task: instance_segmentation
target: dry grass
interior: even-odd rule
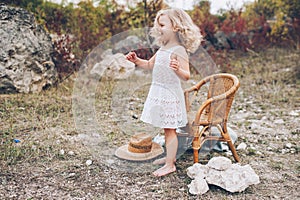
[[[92,154],[98,151],[96,145],[93,153],[85,142],[80,141],[80,132],[75,128],[72,110],[73,77],[60,84],[57,88],[53,88],[38,94],[0,95],[0,164],[1,168],[0,177],[0,199],[155,199],[282,199],[286,198],[295,199],[300,197],[297,187],[299,183],[299,145],[300,128],[299,116],[291,115],[292,111],[300,114],[299,81],[300,56],[299,51],[280,49],[270,49],[259,54],[251,53],[245,55],[229,54],[233,68],[231,72],[239,77],[241,85],[234,103],[230,119],[232,128],[236,130],[239,136],[237,143],[245,142],[249,147],[244,151],[238,152],[242,160],[242,164],[250,164],[261,178],[261,184],[250,187],[241,193],[231,194],[217,187],[210,186],[210,191],[202,196],[194,196],[189,194],[187,186],[191,181],[186,174],[186,168],[192,164],[191,152],[187,151],[177,162],[177,172],[162,178],[152,177],[150,172],[126,172],[106,166]],[[124,138],[116,120],[112,120],[111,96],[114,83],[107,83],[99,86],[96,97],[98,119],[105,128],[105,135],[112,145],[118,146]],[[84,163],[89,159],[93,160],[93,164],[88,166]],[[292,148],[287,152],[286,143],[292,143]],[[208,157],[219,155],[220,153],[212,152]],[[14,139],[21,140],[17,144]],[[220,155],[227,156],[224,152]]]

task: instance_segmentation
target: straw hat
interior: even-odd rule
[[[148,160],[156,157],[164,152],[163,148],[158,144],[154,142],[152,142],[152,138],[148,135],[144,133],[134,134],[130,139],[130,140],[129,144],[124,145],[120,147],[115,151],[115,155],[120,158],[128,160],[137,161],[139,161]]]

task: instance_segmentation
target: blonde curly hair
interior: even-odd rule
[[[159,24],[159,20],[160,16],[165,15],[167,15],[171,21],[172,25],[178,32],[177,32],[179,40],[180,43],[185,47],[187,51],[192,53],[196,51],[198,48],[203,38],[198,27],[194,24],[190,16],[184,11],[180,9],[176,8],[169,8],[171,9],[166,9],[160,10],[157,14],[154,22],[154,26],[150,31],[150,36],[154,37],[155,41],[154,41],[157,45],[162,46],[164,42],[160,40],[160,34],[158,30]]]

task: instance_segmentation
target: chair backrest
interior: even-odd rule
[[[204,84],[209,84],[207,95],[207,101],[203,102],[198,111],[195,118],[195,124],[200,120],[200,115],[206,114],[207,118],[206,119],[208,123],[216,123],[221,121],[226,124],[231,107],[235,94],[239,87],[239,81],[237,77],[231,74],[222,73],[220,74],[216,74],[206,77],[194,86],[188,91],[198,91]],[[187,105],[187,110],[189,110],[189,105]],[[189,103],[188,101],[185,103]],[[186,99],[187,101],[187,96]]]
[[[219,74],[213,75],[209,77],[209,82],[210,82],[208,94],[207,99],[211,99],[210,98],[214,99],[210,105],[206,108],[206,112],[209,112],[208,121],[213,122],[213,120],[217,120],[221,118],[226,122],[228,120],[228,116],[232,105],[235,94],[239,87],[239,82],[236,76],[235,76],[231,74],[226,74],[222,73],[224,74]]]

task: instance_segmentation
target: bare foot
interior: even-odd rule
[[[164,165],[164,166],[160,168],[153,172],[153,175],[159,177],[164,176],[168,174],[176,171],[176,169],[175,165]]]
[[[161,165],[166,163],[166,157],[162,157],[164,158],[157,159],[154,161],[153,162],[154,165]],[[176,161],[176,159],[174,159],[174,164]]]

